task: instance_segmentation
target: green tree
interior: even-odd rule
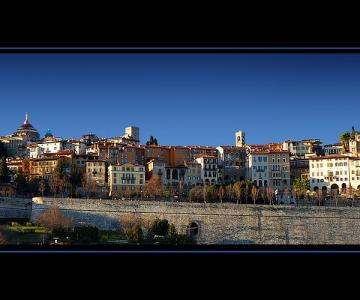
[[[177,235],[177,232],[174,224],[170,224],[168,229],[167,236],[170,240],[175,239],[176,239]]]
[[[6,157],[5,158],[8,156],[7,153],[6,149],[3,143],[0,141],[0,158]]]
[[[296,198],[303,198],[308,190],[310,190],[310,184],[309,180],[304,179],[299,177],[294,180],[293,185],[292,187],[295,192]]]
[[[16,184],[17,188],[17,192],[19,195],[23,195],[26,193],[27,187],[27,182],[25,177],[22,171],[22,169],[20,169],[16,172],[15,176],[14,181]]]
[[[71,170],[70,173],[69,182],[71,186],[71,194],[74,198],[76,195],[75,196],[76,189],[77,187],[81,186],[82,182],[83,176],[79,169],[77,168],[76,164],[72,164]]]
[[[54,177],[57,179],[64,179],[65,173],[64,168],[64,164],[62,160],[60,159],[54,170]]]
[[[7,166],[6,159],[7,158],[3,157],[0,160],[0,182],[2,182],[6,183],[10,182],[10,172]]]
[[[188,196],[190,202],[197,201],[201,200],[203,196],[203,187],[199,186],[196,186],[192,188],[189,193]]]
[[[217,201],[218,194],[217,187],[215,185],[211,185],[206,188],[206,202],[212,203]]]

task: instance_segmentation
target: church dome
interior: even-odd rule
[[[26,117],[24,122],[17,130],[14,134],[14,135],[22,137],[27,140],[30,141],[38,141],[40,138],[40,136],[37,130],[31,125],[29,121],[28,115],[26,112]]]
[[[45,138],[53,138],[54,137],[50,129],[48,129],[45,135]]]

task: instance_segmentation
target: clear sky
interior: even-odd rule
[[[101,137],[109,137],[122,135],[125,127],[131,125],[140,127],[141,142],[145,143],[149,135],[154,135],[162,145],[233,145],[235,141],[234,133],[238,130],[245,130],[247,143],[281,142],[287,139],[320,138],[326,143],[337,142],[339,134],[353,126],[360,131],[360,55],[356,54],[25,54],[0,54],[0,135],[11,134],[24,120],[25,112],[29,113],[31,123],[43,136],[48,128],[57,136],[76,138],[91,131]]]

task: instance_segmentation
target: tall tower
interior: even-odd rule
[[[236,137],[236,146],[239,147],[245,147],[245,132],[241,131],[239,131],[235,133]]]
[[[140,129],[137,127],[132,126],[125,128],[125,135],[129,137],[131,137],[136,140],[139,141],[140,141]]]

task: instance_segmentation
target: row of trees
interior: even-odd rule
[[[259,200],[261,200],[261,203],[266,203],[273,204],[275,193],[274,189],[269,187],[265,188],[259,188],[255,185],[249,180],[243,180],[245,181],[240,181],[233,184],[225,185],[202,186],[198,186],[194,187],[190,190],[188,198],[191,202],[195,201],[197,202],[201,201],[208,202],[223,202],[224,200],[228,202],[236,202],[237,204],[244,203],[249,203],[249,201],[255,204]]]

